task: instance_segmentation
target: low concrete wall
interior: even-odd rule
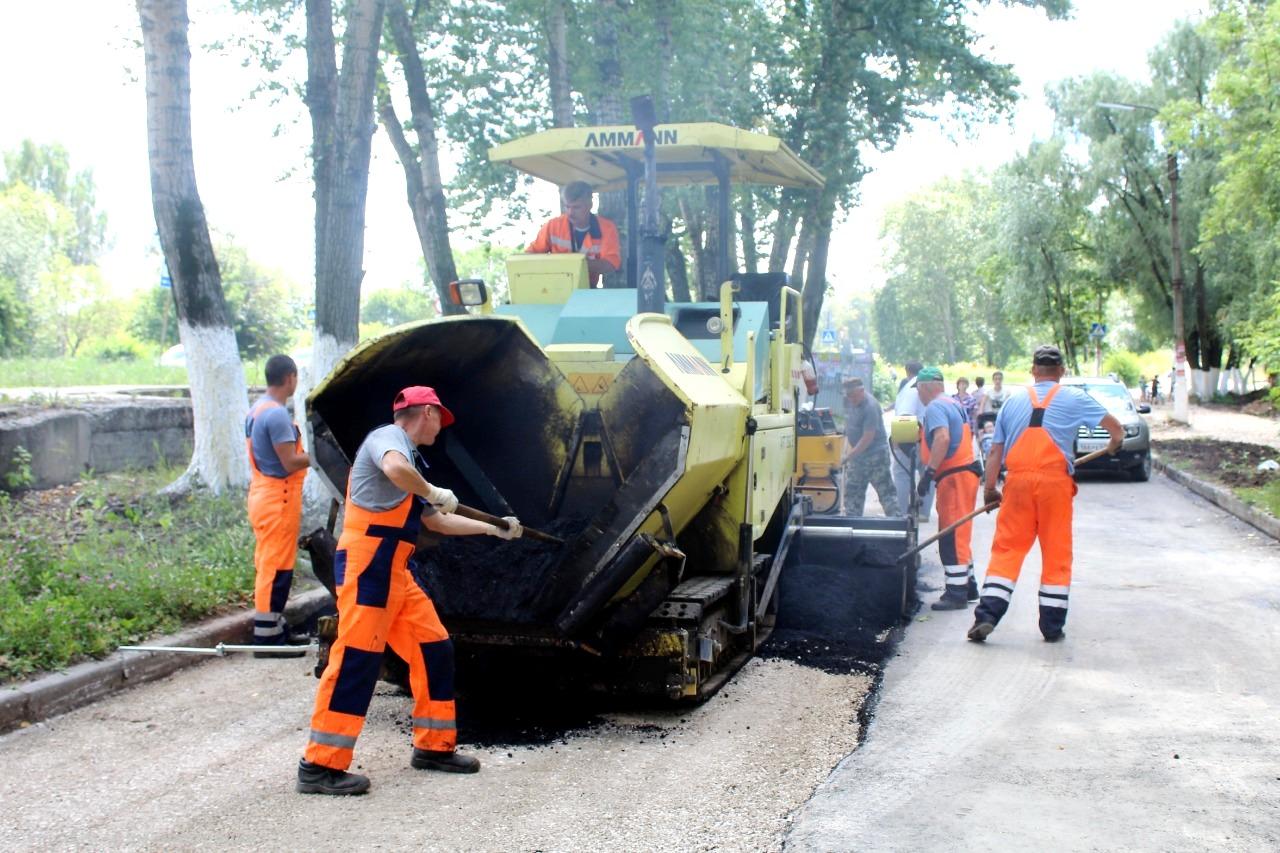
[[[192,446],[192,416],[190,400],[184,399],[137,398],[127,402],[87,403],[68,408],[40,410],[23,409],[0,413],[0,488],[7,482],[6,476],[16,470],[15,452],[20,446],[30,453],[31,488],[46,488],[76,481],[88,469],[101,472],[150,467],[163,463],[181,463],[189,458]]]

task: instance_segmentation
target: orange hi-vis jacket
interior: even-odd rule
[[[282,478],[265,474],[259,468],[253,453],[252,434],[254,421],[265,410],[282,404],[264,397],[250,411],[246,421],[246,447],[251,469],[251,479],[247,502],[248,515],[256,540],[254,556],[255,572],[254,604],[255,609],[254,640],[263,643],[280,643],[285,639],[282,615],[290,590],[301,523],[303,482],[306,475],[305,467]],[[295,450],[302,452],[300,433],[295,422]]]
[[[588,230],[582,234],[581,245],[574,246],[575,232],[567,214],[563,214],[550,220],[543,225],[535,239],[527,248],[525,252],[536,254],[581,252],[589,258],[609,262],[616,270],[621,268],[620,242],[616,226],[610,219],[591,214]],[[592,274],[589,279],[592,287],[599,283],[600,274]]]
[[[415,551],[424,502],[412,494],[388,511],[370,511],[353,502],[348,488],[342,533],[335,554],[335,579],[340,626],[317,692],[305,760],[341,771],[349,767],[381,669],[384,648],[389,645],[409,666],[412,697],[412,743],[417,748],[434,751],[453,751],[456,746],[453,645],[429,597],[414,578],[408,564]]]
[[[1042,567],[1040,593],[1040,628],[1047,636],[1060,631],[1065,623],[1073,557],[1072,527],[1073,499],[1077,489],[1062,452],[1042,425],[1045,412],[1062,386],[1056,384],[1040,401],[1033,385],[1028,388],[1032,409],[1029,425],[1005,451],[1007,475],[979,611],[990,621],[997,621],[1007,607],[1026,555],[1038,538],[1042,554]]]
[[[939,529],[945,528],[974,509],[979,481],[973,450],[972,434],[963,408],[958,402],[950,400],[961,412],[962,430],[959,443],[954,452],[937,466],[934,478],[936,489],[935,505],[937,510]],[[947,586],[966,588],[969,574],[968,566],[972,563],[972,521],[962,525],[939,540],[939,555],[945,571]],[[922,438],[922,459],[927,466],[930,462],[929,438],[925,434]]]

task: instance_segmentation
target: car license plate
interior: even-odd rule
[[[1088,439],[1078,439],[1076,447],[1077,453],[1081,455],[1105,449],[1109,443],[1109,439],[1096,439],[1090,438]]]

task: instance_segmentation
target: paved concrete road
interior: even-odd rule
[[[1076,563],[1066,641],[1046,645],[1035,626],[1039,557],[1033,550],[1006,619],[984,646],[965,642],[971,612],[923,613],[888,668],[879,706],[863,747],[845,759],[796,819],[786,843],[787,850],[860,851],[1280,850],[1280,548],[1270,539],[1160,477],[1147,484],[1084,482],[1076,502]],[[979,568],[988,550],[993,522],[985,519],[978,527]]]

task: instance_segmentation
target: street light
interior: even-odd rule
[[[1184,283],[1181,258],[1182,252],[1177,201],[1178,166],[1176,153],[1171,150],[1166,154],[1167,174],[1170,186],[1170,218],[1172,265],[1172,303],[1175,363],[1173,390],[1174,420],[1183,423],[1189,423],[1188,400],[1188,375],[1186,364],[1183,305],[1183,291]],[[1125,111],[1147,111],[1158,115],[1158,109],[1146,105],[1117,102],[1097,102],[1097,107]]]

